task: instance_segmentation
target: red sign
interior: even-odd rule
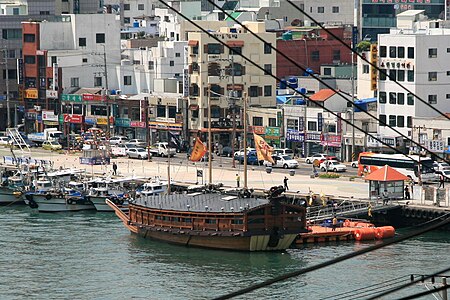
[[[144,128],[147,126],[145,126],[146,124],[145,122],[135,121],[131,121],[130,124],[131,127],[135,127]]]
[[[93,94],[83,94],[82,97],[83,101],[103,101],[104,98],[103,95]]]
[[[265,127],[263,126],[250,126],[250,131],[256,134],[265,134],[266,130],[265,132]]]
[[[71,114],[64,114],[64,123],[68,123],[79,124],[83,123],[83,115],[74,114],[70,115]]]

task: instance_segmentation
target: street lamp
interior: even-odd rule
[[[416,128],[418,131],[418,142],[419,146],[418,151],[418,181],[419,185],[422,185],[422,179],[421,174],[422,170],[421,165],[421,143],[421,132],[420,134],[421,129],[425,130],[426,129],[425,125],[421,125],[423,126],[413,126],[413,133]],[[413,141],[414,139],[414,135],[412,135]]]

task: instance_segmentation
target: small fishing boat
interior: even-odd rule
[[[146,182],[139,187],[136,191],[136,197],[145,197],[152,196],[167,192],[167,190],[168,182],[164,181],[162,181],[159,177],[155,177],[148,182]]]

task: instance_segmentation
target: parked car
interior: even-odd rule
[[[111,147],[111,151],[112,155],[116,157],[119,156],[126,156],[126,150],[132,147],[128,147],[127,144],[119,144],[115,145],[112,145]]]
[[[170,148],[168,143],[166,142],[158,142],[156,143],[150,147],[150,151],[153,156],[167,156],[165,157],[169,156],[167,155],[174,156],[176,152],[176,149],[174,148]]]
[[[259,161],[257,156],[256,151],[250,151],[247,155],[247,164],[254,165],[262,165],[263,161]],[[240,164],[244,164],[244,156],[242,155],[240,155],[235,157],[235,161],[236,159]]]
[[[433,165],[433,167],[435,171],[439,171],[450,170],[450,165],[448,163],[444,162],[434,162]]]
[[[126,153],[129,158],[133,158],[144,159],[148,158],[148,153],[147,149],[143,148],[130,148],[126,150]]]
[[[11,138],[8,136],[1,136],[0,139],[0,145],[6,146],[11,144]]]
[[[444,176],[444,180],[446,181],[450,181],[450,169],[447,169],[439,172]]]
[[[42,148],[46,150],[50,150],[54,151],[56,150],[60,150],[62,149],[62,145],[58,143],[60,142],[54,141],[44,141],[42,144]]]
[[[358,168],[358,161],[352,161],[351,163],[351,167],[354,168]]]
[[[129,139],[131,140],[127,141],[127,144],[132,144],[136,146],[134,147],[141,147],[145,148],[147,146],[147,142],[145,140],[139,139]]]
[[[243,156],[244,154],[244,149],[240,149],[240,150],[235,152],[234,154],[235,158],[237,156]],[[256,149],[254,148],[247,147],[247,153],[251,151],[256,151]]]
[[[265,160],[263,163],[264,166],[268,167],[272,166],[273,167],[281,167],[286,169],[291,168],[298,168],[299,164],[297,160],[294,159],[287,155],[280,156],[276,155],[273,155],[272,158],[274,160],[274,164],[273,164],[270,162]]]
[[[306,163],[311,164],[316,160],[320,161],[321,160],[325,160],[327,156],[326,154],[321,153],[317,153],[311,156],[306,157],[305,160]]]
[[[218,153],[221,155],[219,156],[232,157],[233,152],[231,147],[230,146],[226,146],[224,148],[223,146],[221,153]]]
[[[111,145],[121,144],[128,143],[129,139],[127,137],[123,136],[115,136],[111,137],[109,142],[110,142]]]
[[[346,171],[346,166],[343,164],[335,160],[326,160],[320,164],[319,168],[323,171],[344,172]]]
[[[293,157],[294,155],[294,154],[293,150],[292,150],[288,148],[279,149],[281,148],[275,148],[274,150],[274,154],[282,156],[283,155],[287,155]]]

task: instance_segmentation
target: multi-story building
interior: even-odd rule
[[[450,94],[447,87],[450,83],[450,49],[447,42],[450,37],[450,29],[444,28],[445,23],[436,21],[423,21],[423,11],[408,11],[398,15],[396,29],[392,29],[390,34],[380,34],[378,40],[379,66],[383,71],[379,73],[378,114],[381,121],[387,125],[380,124],[379,134],[398,136],[391,128],[395,128],[404,135],[411,137],[414,117],[436,117],[441,112],[449,112]],[[389,74],[389,79],[384,73]]]
[[[92,14],[86,15],[75,15],[64,15],[58,20],[50,22],[23,22],[23,70],[24,100],[28,131],[40,131],[44,125],[40,116],[40,110],[45,109],[57,112],[59,107],[58,96],[64,90],[77,89],[81,87],[95,87],[99,90],[116,90],[123,86],[132,85],[131,76],[125,75],[122,80],[120,72],[112,71],[116,69],[120,70],[120,24],[115,15],[107,14],[96,15]]]
[[[211,108],[211,117],[215,125],[212,129],[214,133],[214,142],[218,142],[224,145],[230,145],[232,140],[232,124],[236,115],[236,127],[242,129],[240,114],[243,96],[247,95],[249,107],[255,106],[266,107],[275,107],[275,92],[276,80],[267,74],[276,74],[276,57],[269,45],[275,45],[276,37],[274,33],[266,33],[263,22],[249,22],[245,25],[268,43],[264,44],[240,27],[224,27],[217,31],[211,32],[211,35],[224,42],[227,47],[203,32],[188,32],[188,60],[190,77],[189,92],[189,127],[193,138],[200,134],[199,133],[208,131],[208,108]],[[264,72],[238,54],[241,54],[264,68]],[[235,97],[229,97],[233,92]]]
[[[154,16],[155,2],[157,1],[143,0],[103,0],[105,6],[107,10],[111,13],[112,7],[118,8],[115,10],[120,14],[121,24],[124,27],[133,27],[136,20],[139,23],[142,19],[143,16]]]

